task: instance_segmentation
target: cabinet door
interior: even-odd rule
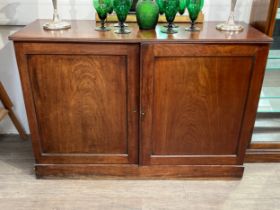
[[[21,72],[30,124],[36,156],[38,163],[115,163],[123,164],[138,163],[138,119],[139,65],[139,47],[135,45],[89,44],[17,44],[18,55],[26,55],[17,59],[26,59],[26,65],[21,65]]]
[[[176,164],[181,165],[236,164],[242,164],[246,146],[251,136],[263,75],[267,53],[267,47],[248,45],[216,45],[158,44],[142,46],[142,56],[144,64],[142,69],[141,108],[142,115],[141,126],[141,165],[169,165]]]

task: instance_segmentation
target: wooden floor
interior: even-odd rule
[[[235,210],[280,210],[280,164],[247,164],[243,180],[219,181],[193,180],[178,181],[174,180],[167,181],[157,180],[146,181],[140,180],[96,180],[92,179],[80,180],[38,180],[34,177],[33,168],[33,160],[30,142],[22,142],[16,137],[0,137],[0,210],[66,210],[135,210],[226,210],[230,209]]]

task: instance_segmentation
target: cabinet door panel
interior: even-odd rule
[[[144,63],[142,71],[142,97],[141,110],[145,113],[142,118],[141,164],[235,164],[239,161],[242,130],[248,96],[250,89],[252,77],[254,71],[256,48],[252,47],[245,51],[237,48],[230,51],[228,47],[209,45],[193,45],[169,46],[169,49],[173,49],[173,55],[166,45],[156,45],[152,46],[143,46],[143,52]]]
[[[138,96],[138,71],[137,46],[124,46],[116,45],[114,53],[110,52],[114,45],[101,46],[91,45],[72,46],[68,55],[66,44],[62,45],[54,52],[43,54],[44,50],[50,50],[55,45],[47,44],[40,48],[26,46],[28,73],[35,112],[33,117],[36,121],[38,127],[33,128],[38,135],[34,141],[36,147],[38,142],[40,154],[38,155],[40,163],[138,163],[138,157]],[[98,51],[100,46],[100,54]]]
[[[42,148],[44,153],[83,153],[106,154],[127,154],[127,130],[126,77],[125,56],[112,57],[104,56],[91,56],[63,55],[59,56],[49,55],[35,55],[30,57],[29,61],[31,82],[33,85],[33,91],[34,101],[37,112],[37,118],[42,136],[41,141]],[[114,68],[118,65],[118,69]]]
[[[160,58],[155,60],[154,77],[153,132],[153,155],[193,155],[197,154],[204,155],[234,155],[236,152],[239,134],[244,107],[249,84],[248,83],[252,66],[252,59],[239,57],[232,58],[228,57],[221,58],[211,57],[202,58],[196,57],[182,58]],[[234,71],[232,68],[233,64],[235,67]]]

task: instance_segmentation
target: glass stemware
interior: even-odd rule
[[[185,13],[186,5],[186,0],[179,0],[179,10],[178,10],[180,15],[183,15]]]
[[[121,27],[121,26],[120,22],[116,23],[115,22],[114,27]],[[124,27],[128,27],[128,24],[124,23]]]
[[[56,30],[67,29],[71,28],[71,24],[67,22],[63,21],[60,20],[58,12],[58,5],[57,0],[52,0],[52,2],[54,10],[53,16],[53,20],[43,25],[43,28],[46,30]]]
[[[119,27],[118,30],[115,30],[115,33],[120,34],[126,34],[131,33],[131,30],[127,29],[124,22],[125,22],[128,14],[132,5],[132,0],[113,0],[113,7],[116,14],[118,18],[119,23]]]
[[[162,15],[164,14],[165,7],[166,1],[169,1],[167,0],[156,0],[156,2],[159,7],[159,14]],[[177,28],[180,26],[178,26],[173,23],[172,26],[173,28]],[[165,25],[164,26],[164,27],[168,27],[168,24],[167,24]],[[185,3],[185,0],[181,0],[179,1],[184,1]]]
[[[161,32],[169,34],[173,34],[178,32],[173,26],[173,22],[175,18],[179,8],[179,0],[166,0],[165,5],[164,11],[166,19],[168,23],[167,28],[162,27]]]
[[[113,1],[111,0],[107,0],[108,2],[108,14],[112,14],[114,10],[113,9]]]
[[[197,20],[198,16],[202,9],[204,5],[204,0],[186,0],[186,6],[188,10],[190,19],[191,21],[191,25],[185,29],[188,31],[200,31],[200,28],[196,26],[195,25],[195,21]]]
[[[218,24],[216,28],[219,30],[226,31],[242,31],[244,29],[243,26],[236,24],[234,18],[234,14],[237,2],[237,0],[231,0],[231,10],[230,15],[227,22],[226,23]]]
[[[165,6],[165,5],[168,0],[157,0],[158,2],[158,3],[160,10],[160,14],[163,15],[164,14]],[[173,23],[172,24],[172,28],[179,28],[179,26]],[[167,24],[165,25],[163,26],[165,27],[171,27]],[[184,0],[178,0],[184,2],[186,1]]]
[[[164,10],[165,6],[164,5],[166,0],[156,0],[156,2],[159,8],[159,14],[162,15],[164,14]]]
[[[156,0],[157,5],[158,3],[159,9],[159,14],[162,15],[164,14],[165,6],[165,4],[167,0]],[[178,26],[173,23],[172,26],[173,28],[177,28],[180,26]],[[164,27],[168,27],[168,24],[167,24],[165,25],[164,26]],[[184,1],[186,0],[181,0]]]
[[[112,29],[110,28],[105,26],[105,21],[107,17],[107,13],[109,12],[111,4],[111,1],[109,0],[93,0],[93,4],[96,11],[98,15],[101,22],[101,26],[100,27],[96,27],[95,30],[100,31],[108,31]]]

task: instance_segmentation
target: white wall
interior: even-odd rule
[[[28,126],[25,112],[19,78],[12,43],[7,40],[7,36],[13,32],[6,28],[2,30],[0,26],[0,79],[4,84],[15,105],[15,110],[26,130],[28,130]],[[38,18],[51,18],[52,14],[52,7],[51,0],[0,0],[0,25],[24,25],[29,23]],[[58,0],[60,14],[63,19],[81,19],[94,20],[94,11],[92,5],[92,0]],[[230,7],[230,0],[205,0],[204,12],[206,21],[223,21],[227,19]],[[254,0],[239,0],[238,3],[236,13],[236,19],[242,21],[248,22],[249,20],[252,2]],[[0,124],[0,133],[15,133],[17,132],[8,118]]]
[[[0,0],[0,24],[17,24],[23,25],[27,24],[31,22],[37,18],[50,18],[52,10],[51,0]],[[92,0],[58,0],[60,12],[61,16],[65,19],[94,19],[94,10],[92,6]],[[229,9],[230,0],[205,0],[205,4],[204,11],[206,16],[206,20],[225,20],[227,17]],[[247,22],[249,19],[251,4],[253,0],[239,0],[236,15],[238,20],[242,20]]]
[[[205,0],[205,5],[203,10],[204,12],[206,21],[222,21],[227,20],[229,12],[230,12],[230,6],[231,0]],[[237,21],[243,21],[248,23],[249,21],[251,10],[253,0],[238,0],[236,8],[236,12],[235,16]]]
[[[15,56],[12,43],[8,41],[8,36],[15,31],[19,29],[19,27],[7,27],[9,26],[2,27],[0,25],[0,80],[6,88],[9,95],[14,104],[14,108],[17,115],[19,119],[24,125],[26,130],[28,131],[27,121],[25,112],[24,105],[20,83]],[[5,118],[5,120],[0,123],[0,133],[15,133],[16,131],[14,127],[9,118]]]
[[[52,15],[52,0],[0,0],[0,24],[19,24],[23,25],[27,24],[31,22],[37,18],[50,18]],[[62,18],[69,19],[89,19],[89,20],[94,18],[94,10],[92,6],[92,0],[58,0],[60,13]]]

